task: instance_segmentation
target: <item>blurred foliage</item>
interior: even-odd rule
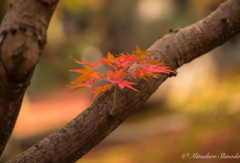
[[[107,142],[103,143],[96,147],[77,162],[80,163],[102,163],[106,162],[123,163],[144,163],[149,162],[154,163],[165,162],[169,163],[182,162],[193,162],[193,159],[182,159],[183,154],[188,152],[191,157],[194,153],[198,153],[204,155],[210,154],[219,156],[223,153],[230,155],[236,155],[239,151],[239,143],[240,145],[239,136],[240,132],[239,127],[240,121],[239,114],[228,114],[222,113],[217,116],[210,116],[207,114],[189,114],[190,119],[189,122],[178,128],[172,131],[156,135],[152,135],[144,139],[138,139],[134,141],[122,141],[113,143]],[[239,159],[194,159],[194,162],[199,162],[224,163],[228,162],[235,163],[239,162]],[[166,123],[161,125],[157,123],[154,125],[156,130],[162,130],[168,126],[170,121],[166,121]],[[141,132],[146,134],[146,129],[141,128]],[[150,124],[147,124],[148,127],[154,127]],[[183,122],[179,121],[176,125]],[[162,116],[158,118],[164,118]]]
[[[193,23],[200,19],[216,8],[222,0],[206,0],[202,1],[198,0],[153,0],[149,1],[143,0],[120,1],[116,0],[73,0],[69,1],[60,1],[56,11],[51,21],[48,31],[48,41],[42,56],[34,74],[31,85],[28,90],[29,94],[34,95],[39,94],[61,88],[76,76],[67,70],[78,67],[67,56],[71,56],[77,59],[81,59],[82,52],[89,46],[96,47],[104,56],[109,51],[115,54],[122,52],[133,50],[137,44],[142,49],[146,49],[158,38],[169,32],[169,29],[184,27]],[[0,17],[1,19],[12,1],[1,1],[0,9]]]

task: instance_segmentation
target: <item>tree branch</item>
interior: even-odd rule
[[[1,155],[10,136],[15,125],[25,91],[30,82],[31,76],[38,61],[42,50],[46,42],[46,33],[50,19],[56,7],[58,0],[50,0],[46,1],[42,0],[15,0],[6,14],[1,24],[0,31],[0,118],[0,155]]]
[[[84,111],[74,119],[58,131],[47,138],[39,142],[21,154],[10,160],[7,162],[22,162],[26,163],[39,162],[50,162],[71,163],[76,161],[104,139],[109,134],[131,114],[137,110],[149,97],[168,76],[165,75],[158,79],[150,78],[148,82],[139,79],[131,80],[138,83],[135,88],[140,91],[137,93],[127,88],[122,91],[117,89],[117,94],[114,114],[112,117],[110,114],[112,108],[113,94],[113,89],[108,91],[93,102],[91,106]],[[188,27],[171,32],[155,42],[148,50],[156,50],[158,51],[151,53],[159,58],[161,62],[170,63],[170,68],[174,70],[200,56],[212,49],[222,44],[232,37],[240,32],[240,0],[230,0],[225,3],[220,5],[218,9],[202,20]]]

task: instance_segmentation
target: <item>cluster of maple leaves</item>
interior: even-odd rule
[[[109,52],[106,58],[101,58],[100,61],[94,62],[88,62],[84,60],[81,62],[69,57],[79,64],[84,65],[84,69],[75,69],[70,71],[79,73],[81,74],[77,79],[73,81],[71,85],[66,85],[74,88],[70,93],[79,90],[83,91],[88,87],[92,92],[89,94],[95,94],[94,97],[95,99],[101,92],[105,92],[111,85],[118,86],[122,89],[127,87],[136,91],[139,91],[131,86],[138,83],[127,82],[126,79],[131,77],[135,78],[138,77],[144,79],[148,81],[146,77],[152,76],[158,79],[159,73],[169,73],[175,71],[170,70],[162,63],[155,60],[149,59],[154,56],[147,54],[154,51],[141,51],[137,45],[137,49],[132,54],[126,53],[127,54],[121,53],[115,56]],[[102,67],[106,65],[112,67],[112,71],[108,69],[108,72],[103,72],[96,68],[100,63]],[[94,87],[95,84],[102,81],[107,81],[108,83],[103,86]],[[137,67],[132,66],[137,63]],[[92,91],[93,87],[95,89]],[[148,56],[148,58],[145,57]]]

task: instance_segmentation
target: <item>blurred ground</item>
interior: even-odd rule
[[[37,66],[30,86],[27,91],[13,134],[3,155],[0,160],[2,162],[20,153],[63,126],[91,104],[93,98],[79,92],[66,95],[69,90],[63,86],[76,79],[76,74],[67,70],[80,67],[68,57],[71,56],[79,60],[84,59],[88,61],[105,56],[107,52],[116,53],[134,50],[137,44],[143,50],[147,48],[158,38],[169,32],[170,28],[181,28],[196,22],[215,10],[221,0],[136,0],[129,1],[105,0],[73,0],[69,1],[61,1],[49,27],[48,34],[48,41],[41,59]],[[112,133],[99,145],[77,162],[82,163],[155,163],[164,162],[168,163],[175,162],[239,162],[240,159],[182,159],[182,155],[188,152],[191,157],[194,153],[218,155],[224,154],[235,155],[240,151],[239,130],[240,98],[240,58],[239,54],[240,46],[239,34],[222,46],[182,67],[178,71],[178,75],[167,80],[160,87],[143,106]],[[11,1],[0,1],[0,16],[2,17]]]
[[[53,94],[45,96],[40,99],[31,102],[27,99],[25,99],[14,130],[13,135],[19,138],[24,138],[32,136],[56,129],[66,124],[70,120],[74,118],[86,108],[91,104],[91,100],[87,95],[82,95],[70,94],[66,95],[66,91],[60,91]]]

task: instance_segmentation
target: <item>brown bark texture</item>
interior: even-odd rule
[[[46,42],[46,32],[52,15],[56,7],[58,0],[51,0],[47,1],[41,0],[15,0],[10,6],[0,26],[0,155],[1,155],[10,136],[15,125],[16,120],[18,116],[24,94],[26,89],[30,83],[30,81],[34,68],[38,61],[42,50]]]
[[[134,87],[140,91],[136,92],[127,88],[123,90],[117,89],[115,108],[113,115],[110,115],[113,103],[113,88],[109,90],[93,102],[91,106],[89,107],[66,125],[58,131],[36,144],[21,154],[8,161],[9,163],[18,162],[25,163],[40,162],[48,163],[52,162],[65,163],[71,163],[76,161],[98,144],[127,118],[131,114],[137,110],[161,84],[164,81],[172,75],[163,75],[159,79],[149,78],[149,82],[136,78],[129,81],[139,83]],[[208,16],[200,21],[192,25],[182,29],[175,29],[172,32],[157,40],[148,50],[157,50],[151,54],[154,55],[162,62],[169,64],[170,69],[175,70],[184,64],[189,62],[220,45],[221,45],[232,37],[240,32],[240,0],[230,0],[225,3],[221,4],[217,9]]]

